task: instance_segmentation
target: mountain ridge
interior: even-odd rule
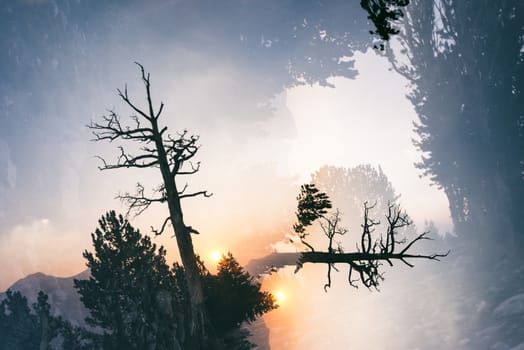
[[[87,269],[77,274],[69,277],[58,277],[38,272],[29,275],[13,283],[7,290],[18,291],[27,298],[30,305],[36,302],[38,293],[41,290],[47,294],[49,298],[48,301],[51,306],[51,313],[55,316],[60,316],[69,321],[75,326],[85,326],[84,318],[88,315],[88,311],[84,306],[77,291],[74,287],[74,279],[88,279],[91,273]],[[6,292],[0,292],[0,301],[6,297]]]

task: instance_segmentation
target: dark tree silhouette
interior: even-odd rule
[[[26,298],[18,292],[13,292],[8,290],[6,296],[8,297],[0,303],[0,330],[2,349],[16,349],[33,348],[35,349],[39,347],[40,330],[38,326],[38,318],[31,312]]]
[[[331,202],[326,194],[318,190],[314,183],[302,185],[300,194],[297,198],[298,202],[296,215],[297,219],[294,229],[300,241],[309,249],[300,253],[275,253],[253,262],[250,267],[256,273],[266,273],[285,266],[296,265],[296,273],[307,263],[326,264],[328,268],[327,275],[327,282],[324,287],[326,291],[331,285],[331,276],[332,270],[338,271],[335,264],[345,264],[349,265],[348,281],[351,286],[358,287],[358,281],[368,288],[378,289],[380,283],[384,278],[380,268],[384,262],[392,266],[395,261],[400,261],[410,267],[414,266],[411,260],[416,259],[439,260],[449,254],[420,254],[412,253],[412,248],[417,242],[430,239],[428,236],[430,232],[426,231],[410,239],[401,234],[404,229],[412,224],[407,214],[396,204],[389,204],[385,217],[386,221],[384,233],[378,235],[374,232],[379,222],[371,217],[370,212],[375,207],[365,202],[363,220],[361,226],[362,232],[354,252],[346,252],[342,244],[335,239],[347,234],[348,230],[341,226],[341,213],[338,209],[331,213],[327,213],[331,206]],[[327,239],[326,251],[318,250],[306,240],[309,234],[307,228],[318,222],[321,230]],[[262,265],[262,270],[256,267]],[[356,274],[357,278],[353,279]]]
[[[403,29],[397,37],[402,49],[397,52],[387,51],[395,70],[408,79],[413,87],[409,97],[419,117],[416,130],[420,137],[417,146],[425,154],[418,166],[447,194],[455,227],[459,234],[471,234],[483,254],[485,248],[504,244],[519,252],[524,246],[524,236],[521,231],[521,218],[524,207],[523,157],[524,141],[523,124],[524,107],[522,95],[524,79],[524,65],[522,45],[524,2],[517,0],[503,2],[491,1],[447,1],[431,2],[416,0],[407,8]]]
[[[218,264],[217,270],[217,274],[213,275],[204,269],[202,270],[206,294],[208,310],[217,331],[224,333],[237,329],[244,322],[251,322],[260,316],[276,308],[275,299],[269,292],[264,292],[260,290],[261,286],[236,260],[230,252],[222,257]]]
[[[33,309],[38,319],[38,323],[40,327],[40,340],[39,349],[44,350],[51,349],[50,344],[53,339],[58,336],[60,331],[68,322],[63,321],[61,317],[55,317],[51,315],[50,310],[50,306],[48,302],[48,295],[43,292],[44,291],[39,291],[37,298],[37,302],[33,304]]]
[[[118,91],[119,96],[132,111],[137,114],[129,117],[131,126],[121,122],[119,115],[112,110],[108,116],[104,116],[102,123],[93,122],[88,126],[93,132],[96,141],[112,141],[116,140],[137,142],[141,145],[139,154],[133,155],[125,151],[124,147],[120,146],[120,154],[115,163],[108,163],[100,157],[103,163],[101,170],[126,168],[159,168],[162,178],[162,184],[153,190],[157,196],[153,197],[146,196],[144,187],[138,182],[136,194],[126,194],[119,196],[129,207],[129,212],[141,213],[154,203],[167,203],[170,215],[164,221],[159,230],[152,229],[158,235],[164,232],[166,226],[170,221],[174,230],[179,253],[184,267],[191,308],[189,335],[195,349],[205,347],[208,336],[206,331],[207,323],[205,314],[204,299],[196,258],[190,233],[198,233],[194,228],[185,225],[181,203],[181,199],[198,196],[211,196],[206,191],[188,192],[187,185],[181,189],[177,186],[176,177],[194,174],[199,171],[200,163],[191,163],[199,148],[197,136],[189,136],[187,130],[174,136],[167,132],[168,128],[158,122],[164,107],[162,102],[156,112],[152,100],[149,75],[141,64],[135,63],[140,67],[141,76],[146,91],[147,107],[145,111],[139,108],[131,100],[126,89]]]
[[[83,348],[92,344],[101,346],[105,349],[180,349],[192,348],[192,342],[187,337],[187,323],[191,312],[184,268],[176,262],[171,270],[165,262],[166,251],[161,246],[158,250],[150,239],[131,226],[124,217],[111,211],[99,220],[100,227],[92,235],[94,252],[83,252],[92,276],[87,280],[75,280],[75,285],[90,315],[86,320],[87,324],[103,332],[100,337],[69,325],[63,329],[64,348]],[[261,315],[275,308],[274,299],[270,293],[260,291],[260,286],[238,263],[229,253],[219,262],[217,275],[210,274],[201,260],[197,257],[198,266],[206,296],[205,302],[209,311],[208,316],[218,341],[211,346],[230,349],[235,343],[238,348],[250,348],[249,343],[240,328],[241,322],[251,322]]]
[[[87,280],[75,280],[74,282],[83,303],[90,312],[90,316],[86,320],[88,325],[100,328],[103,332],[103,349],[180,349],[184,338],[184,324],[180,322],[183,312],[181,295],[177,288],[178,284],[165,260],[166,251],[163,247],[157,248],[147,236],[143,236],[122,217],[111,210],[99,220],[99,227],[92,235],[94,253],[86,251],[83,253],[92,276]]]
[[[332,206],[328,196],[324,193],[319,191],[314,184],[306,184],[301,186],[301,192],[297,198],[298,204],[298,210],[296,214],[298,221],[293,227],[294,231],[299,235],[300,241],[312,251],[314,251],[313,247],[304,239],[309,235],[306,231],[306,227],[311,225],[316,220],[323,217]]]
[[[331,204],[326,194],[319,191],[313,183],[301,186],[301,191],[298,197],[297,223],[294,227],[302,242],[311,251],[302,252],[297,262],[297,271],[306,263],[322,263],[328,265],[326,291],[331,285],[331,273],[336,264],[349,264],[348,282],[351,286],[357,287],[352,277],[355,272],[364,286],[377,288],[384,277],[379,269],[384,260],[392,267],[395,260],[399,260],[410,267],[414,267],[409,259],[422,259],[437,260],[449,254],[436,254],[428,255],[411,253],[410,249],[416,242],[427,239],[428,232],[423,232],[410,241],[403,240],[398,237],[399,230],[411,224],[407,214],[403,213],[398,206],[391,204],[386,215],[387,227],[385,234],[378,237],[373,237],[374,227],[380,223],[370,217],[370,211],[374,206],[364,202],[364,218],[360,240],[355,252],[346,253],[342,245],[338,244],[336,248],[333,246],[335,237],[345,235],[348,231],[340,226],[340,214],[338,210],[328,216],[327,209],[331,208]],[[328,239],[327,251],[317,251],[305,239],[306,227],[310,226],[318,219],[322,231]]]
[[[60,317],[55,317],[51,315],[48,301],[48,296],[40,290],[37,297],[37,302],[30,308],[26,297],[19,292],[13,292],[9,289],[6,294],[6,298],[0,304],[0,349],[18,350],[33,349],[47,350],[51,348],[50,343],[56,337],[63,326],[68,323],[63,321]]]
[[[62,342],[61,347],[62,350],[98,350],[103,348],[103,337],[99,334],[89,330],[83,327],[75,326],[68,322],[64,322],[60,330],[60,334],[62,338]]]

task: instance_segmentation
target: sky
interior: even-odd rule
[[[373,53],[357,55],[356,66],[360,73],[357,79],[333,78],[329,81],[336,87],[303,86],[286,89],[272,99],[273,112],[259,124],[259,130],[252,137],[240,136],[243,140],[237,145],[234,122],[217,127],[214,120],[197,122],[189,128],[200,133],[202,170],[195,179],[187,179],[194,189],[206,189],[214,194],[211,199],[198,198],[188,201],[187,218],[192,223],[212,239],[194,237],[204,250],[216,249],[225,250],[234,245],[235,236],[244,241],[245,236],[261,234],[269,230],[272,235],[278,234],[293,216],[294,199],[299,184],[308,182],[312,173],[324,164],[349,167],[361,164],[380,165],[401,197],[400,202],[421,228],[425,220],[433,220],[444,230],[449,230],[450,223],[446,200],[443,194],[422,177],[414,165],[419,156],[411,140],[415,136],[411,128],[416,116],[405,97],[405,82],[387,70],[387,63]],[[158,181],[158,174],[148,171],[131,176],[126,171],[98,172],[95,154],[115,154],[113,145],[98,145],[89,141],[89,136],[83,129],[77,129],[84,138],[62,143],[56,147],[67,148],[74,164],[69,164],[60,171],[59,192],[55,201],[46,204],[56,206],[58,213],[19,221],[2,235],[2,258],[6,265],[14,259],[17,267],[3,274],[3,288],[24,275],[38,271],[62,275],[74,274],[82,268],[81,252],[89,246],[89,234],[96,225],[97,211],[92,222],[63,229],[60,223],[81,218],[85,203],[101,211],[113,208],[124,210],[114,196],[119,193],[132,190],[137,180]],[[218,73],[183,83],[186,95],[205,94],[210,84],[199,79],[208,79],[212,85],[227,84],[224,74]],[[149,219],[158,222],[165,210],[154,208],[150,212],[135,220],[138,226],[148,231]],[[17,170],[9,156],[9,175],[15,184]],[[90,163],[89,175],[80,183],[82,175],[73,166],[85,168]],[[168,96],[166,102],[166,115],[173,109]],[[174,242],[162,238],[161,243],[169,247]],[[382,100],[380,105],[373,104],[373,96]],[[378,90],[374,83],[378,80],[383,81]],[[192,96],[180,96],[180,100],[189,100]],[[273,188],[271,197],[267,193],[267,187]],[[189,106],[186,111],[179,114],[192,114]],[[13,246],[26,248],[22,250],[12,250]],[[72,262],[63,265],[64,258]],[[284,205],[274,205],[275,201]],[[205,219],[200,219],[203,211]],[[103,192],[99,187],[102,182]]]
[[[202,164],[200,173],[180,181],[195,190],[205,189],[213,193],[212,198],[193,198],[183,202],[186,222],[202,233],[194,238],[196,249],[206,260],[214,250],[230,251],[243,263],[270,252],[273,244],[282,239],[292,225],[299,185],[309,181],[311,173],[325,165],[352,167],[363,163],[381,167],[400,196],[400,202],[421,229],[427,219],[435,222],[441,232],[452,231],[446,197],[413,166],[422,156],[413,145],[415,114],[407,98],[407,83],[388,69],[388,62],[371,51],[359,52],[367,40],[364,15],[358,7],[345,8],[355,19],[348,29],[356,39],[338,46],[341,35],[331,28],[345,18],[334,9],[318,9],[286,2],[256,3],[255,8],[217,8],[205,2],[171,1],[132,2],[123,6],[119,0],[100,5],[84,1],[9,1],[0,5],[3,20],[1,39],[5,52],[1,54],[0,115],[3,126],[0,131],[0,290],[4,290],[19,278],[37,272],[70,277],[86,268],[81,253],[90,247],[90,234],[96,227],[98,218],[108,210],[126,211],[114,196],[133,189],[138,180],[150,188],[160,182],[156,169],[141,171],[99,171],[96,154],[114,160],[117,144],[94,143],[85,125],[113,109],[125,117],[129,113],[115,92],[127,83],[131,98],[144,103],[144,93],[134,61],[140,61],[151,74],[154,103],[165,102],[163,120],[172,132],[186,130],[200,136],[201,148],[197,157]],[[151,225],[159,225],[166,215],[166,208],[156,207],[131,221],[145,233]],[[170,260],[176,259],[174,240],[166,233],[154,241],[167,247]],[[303,282],[283,273],[289,285],[300,286]],[[322,273],[313,271],[303,278],[316,281]],[[297,329],[305,325],[296,320],[286,323]],[[311,301],[320,294],[316,291],[306,297]],[[349,293],[347,285],[341,293]]]

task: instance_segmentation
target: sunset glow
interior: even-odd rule
[[[220,261],[222,257],[222,253],[220,251],[216,250],[211,253],[211,257],[212,261],[216,263]]]
[[[274,295],[276,300],[278,304],[282,304],[286,298],[286,295],[281,291],[277,291]]]
[[[272,350],[524,349],[524,151],[524,49],[524,0],[494,1],[455,0],[427,1],[306,1],[112,0],[0,0],[0,116],[0,345],[2,349],[65,348],[94,347],[107,344],[122,348],[171,348],[200,350],[245,347]]]

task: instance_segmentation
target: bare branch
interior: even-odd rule
[[[143,154],[136,156],[126,153],[123,147],[119,146],[120,153],[115,164],[109,164],[101,157],[97,157],[103,161],[103,166],[98,168],[101,170],[113,169],[124,168],[144,168],[155,167],[159,166],[158,156],[154,154],[150,153]]]
[[[155,120],[156,121],[160,115],[163,109],[163,103],[161,103],[161,105],[157,114],[154,113],[152,100],[151,96],[150,85],[150,75],[148,72],[146,75],[143,65],[138,62],[135,61],[135,65],[139,66],[141,72],[142,80],[146,88],[146,93],[147,101],[149,109],[149,117],[145,118],[151,121]]]
[[[311,251],[311,252],[315,252],[315,250],[313,246],[311,245],[304,239],[306,235],[304,234],[300,236],[301,242],[303,244],[308,247]]]
[[[127,85],[125,85],[124,90],[124,92],[121,91],[123,90],[117,89],[118,94],[127,105],[131,107],[134,111],[138,113],[144,118],[147,120],[151,120],[150,116],[149,116],[144,112],[137,107],[131,102],[129,98],[127,89]]]
[[[186,228],[187,232],[191,234],[191,233],[196,234],[200,234],[200,232],[192,227],[193,226],[186,226]]]
[[[360,252],[346,253],[341,254],[337,253],[320,252],[316,251],[317,252],[302,252],[300,260],[301,264],[308,263],[328,263],[332,264],[341,263],[352,264],[358,262],[373,260],[385,260],[420,259],[435,260],[439,261],[440,258],[446,257],[449,253],[427,255],[423,254],[387,253],[364,253]]]
[[[192,170],[186,171],[181,171],[184,163],[194,157],[199,150],[199,146],[196,144],[199,138],[196,136],[186,137],[187,133],[187,129],[182,133],[178,133],[179,137],[175,139],[170,135],[164,140],[165,150],[171,169],[171,176],[193,174],[197,172],[200,167],[199,161],[196,166],[190,163]]]
[[[331,274],[333,270],[337,271],[336,264],[345,264],[349,265],[348,281],[350,285],[355,287],[358,280],[367,287],[378,289],[379,285],[384,279],[381,269],[383,262],[387,262],[391,267],[396,259],[413,268],[411,260],[416,259],[437,260],[448,255],[449,251],[444,254],[414,254],[409,251],[416,242],[426,239],[427,231],[410,240],[399,252],[397,248],[407,241],[397,239],[398,230],[412,224],[406,213],[402,212],[398,206],[390,204],[386,215],[387,225],[385,237],[381,236],[374,240],[372,236],[374,227],[380,223],[370,218],[370,210],[374,208],[375,204],[371,205],[364,203],[364,221],[362,225],[362,233],[360,239],[360,248],[357,243],[356,252],[345,253],[340,244],[335,249],[333,245],[335,236],[347,234],[347,230],[340,227],[341,213],[337,210],[329,216],[323,215],[317,216],[320,221],[320,226],[324,234],[328,239],[327,251],[315,251],[314,247],[305,241],[307,234],[303,226],[295,225],[294,228],[304,245],[311,250],[300,253],[296,261],[296,271],[300,270],[305,263],[318,263],[327,264],[327,282],[324,286],[324,291],[331,287]],[[354,274],[358,274],[358,279],[352,279]]]
[[[431,240],[431,238],[425,236],[431,232],[427,231],[426,231],[417,236],[417,237],[407,244],[401,252],[402,253],[404,253],[408,251],[413,244],[420,240]]]
[[[187,171],[179,171],[178,170],[177,175],[189,175],[197,173],[200,169],[200,162],[197,162],[197,164],[195,167],[192,162],[189,162],[191,167],[191,170]]]
[[[147,197],[144,194],[145,188],[139,183],[137,183],[136,188],[136,194],[132,195],[128,193],[115,197],[119,199],[128,206],[127,216],[133,211],[135,211],[135,216],[137,216],[144,212],[151,204],[155,203],[163,203],[167,201],[165,194],[162,194],[162,196],[157,198],[153,198]]]
[[[110,110],[108,116],[102,116],[104,124],[97,123],[92,121],[87,127],[92,130],[94,137],[93,141],[99,141],[106,140],[111,142],[117,139],[139,141],[147,143],[153,141],[153,129],[141,126],[140,122],[136,117],[132,118],[137,126],[133,128],[121,124],[120,118],[115,112]]]
[[[164,103],[160,104],[158,111],[154,113],[150,87],[150,76],[139,62],[135,62],[140,70],[142,81],[146,89],[146,96],[148,107],[148,112],[141,109],[131,101],[126,84],[123,90],[117,90],[120,98],[137,114],[130,116],[133,126],[124,126],[116,112],[110,110],[108,116],[103,116],[101,123],[92,122],[88,127],[92,130],[95,141],[131,140],[144,143],[139,149],[141,153],[134,155],[126,152],[122,146],[117,147],[121,151],[115,163],[108,163],[103,157],[98,157],[102,162],[100,170],[127,168],[141,168],[160,167],[161,163],[160,155],[162,152],[162,158],[166,160],[168,173],[173,179],[177,175],[189,175],[200,171],[200,161],[195,164],[188,161],[194,157],[199,149],[198,141],[199,137],[194,135],[188,136],[187,130],[177,134],[176,138],[169,135],[163,138],[168,129],[166,126],[159,128],[157,121],[164,108]],[[148,208],[152,202],[161,202],[166,200],[165,188],[158,191],[162,193],[161,198],[149,198],[144,196],[143,187],[137,187],[137,195],[124,194],[118,197],[129,206],[129,211],[136,210],[138,215]],[[185,194],[187,184],[182,191],[178,191],[178,199],[202,195],[206,197],[212,196],[206,191],[202,191]],[[143,127],[140,122],[145,120],[150,127]],[[182,168],[187,161],[190,168],[186,170]]]
[[[159,118],[161,113],[162,113],[164,107],[164,103],[162,102],[161,101],[159,109],[155,116],[155,119],[158,119]],[[166,129],[167,131],[167,127],[163,127],[165,128],[159,133],[162,134]]]
[[[179,195],[179,197],[180,199],[189,197],[193,197],[197,196],[202,195],[207,198],[211,197],[213,194],[206,191],[199,191],[197,192],[196,192],[188,194],[183,194]]]
[[[372,242],[371,233],[375,230],[371,228],[377,225],[381,222],[372,220],[369,216],[369,210],[373,209],[377,205],[375,203],[369,207],[366,201],[364,204],[364,223],[362,224],[363,232],[361,236],[361,248],[363,252],[369,253],[372,247]]]
[[[159,231],[154,229],[154,228],[152,225],[151,228],[152,232],[156,235],[155,236],[161,235],[164,231],[167,225],[170,220],[170,217],[167,217],[164,221],[162,225],[160,230]]]
[[[328,264],[328,270],[327,275],[328,281],[324,286],[324,291],[327,292],[327,289],[331,287],[331,269],[333,265],[332,264]]]
[[[103,164],[103,166],[98,166],[99,171],[100,170],[104,170],[107,169],[108,164],[106,163],[105,159],[99,156],[95,156],[95,158],[97,158],[101,160]]]
[[[188,187],[188,183],[186,183],[183,188],[182,190],[178,191],[179,196],[180,195],[184,193]]]

